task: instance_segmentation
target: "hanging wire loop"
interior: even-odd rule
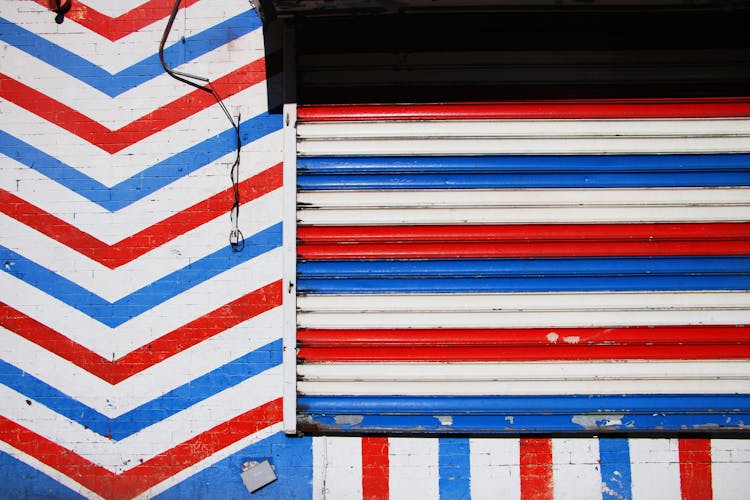
[[[56,13],[55,22],[58,24],[62,24],[64,20],[65,16],[70,10],[72,6],[72,0],[68,0],[65,4],[61,4],[61,0],[54,0],[54,7],[56,7],[51,10]]]
[[[230,169],[230,179],[232,186],[233,202],[230,209],[230,221],[232,226],[229,236],[229,242],[233,251],[238,252],[243,251],[245,244],[244,236],[239,228],[239,213],[241,202],[239,186],[239,174],[241,145],[240,123],[241,117],[239,113],[236,121],[231,115],[222,99],[208,78],[180,71],[175,70],[166,63],[164,56],[164,47],[171,31],[182,0],[175,0],[171,14],[162,36],[159,46],[159,58],[162,66],[167,74],[177,80],[213,95],[221,109],[231,124],[235,132],[236,144],[236,154],[235,159]]]

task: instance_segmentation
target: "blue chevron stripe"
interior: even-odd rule
[[[281,363],[281,340],[277,340],[228,363],[194,380],[188,382],[116,418],[110,418],[106,416],[14,366],[0,359],[0,382],[15,391],[24,395],[34,402],[41,404],[73,421],[82,425],[103,436],[110,436],[115,441],[123,439],[196,404],[220,392],[232,387]]]
[[[84,496],[70,489],[39,470],[4,452],[0,452],[0,471],[3,471],[3,479],[0,483],[0,498],[9,499],[38,498],[77,500],[87,500]]]
[[[188,266],[172,273],[112,303],[7,248],[0,246],[0,258],[5,264],[2,268],[6,272],[52,296],[87,315],[108,326],[114,328],[201,283],[229,269],[280,246],[282,241],[281,232],[281,222],[270,227],[246,239],[246,248],[241,252],[234,252],[229,245],[192,263]]]
[[[230,128],[181,152],[153,165],[110,188],[55,158],[3,131],[0,131],[0,153],[40,172],[44,175],[109,211],[114,212],[128,206],[158,190],[218,159],[235,149],[235,131]],[[241,141],[244,146],[280,129],[282,125],[281,115],[272,115],[263,113],[241,123]]]
[[[0,17],[0,39],[20,49],[111,97],[115,97],[164,73],[157,53],[115,74],[111,74],[100,67],[60,46],[59,46]],[[251,9],[199,33],[165,48],[164,57],[170,66],[175,67],[190,61],[248,33],[261,27],[261,22],[256,12]],[[154,43],[154,50],[158,49],[158,38]]]

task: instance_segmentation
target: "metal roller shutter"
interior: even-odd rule
[[[431,432],[480,433],[577,431],[732,430],[743,428],[750,411],[750,241],[750,99],[709,99],[564,101],[394,106],[310,106],[297,109],[297,356],[296,381],[298,429],[310,432]]]

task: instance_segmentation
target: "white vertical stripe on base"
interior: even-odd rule
[[[599,465],[599,448],[597,439],[589,438],[575,438],[571,439],[552,439],[554,496],[556,500],[601,500],[601,475]]]
[[[439,440],[434,438],[389,438],[389,455],[390,469],[389,486],[390,500],[427,500],[439,498]]]
[[[362,482],[361,437],[314,437],[313,442],[313,499],[362,499]]]
[[[746,500],[748,496],[748,477],[750,477],[750,440],[744,439],[711,439],[713,498],[717,500]]]
[[[493,500],[499,498],[506,500],[520,500],[520,444],[518,438],[472,438],[470,444],[471,500]]]
[[[629,440],[629,446],[631,465],[631,488],[633,500],[658,500],[672,498],[680,498],[679,448],[677,439],[653,439],[639,438]]]

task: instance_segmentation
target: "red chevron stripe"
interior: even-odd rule
[[[130,499],[185,469],[201,461],[240,440],[281,421],[282,411],[281,399],[276,399],[240,415],[172,448],[141,464],[119,475],[95,464],[62,446],[47,439],[0,415],[0,438],[14,448],[34,458],[65,475],[99,495],[109,500]]]
[[[0,96],[81,138],[111,154],[118,152],[216,103],[214,96],[207,92],[197,89],[151,112],[116,130],[111,130],[85,115],[50,97],[0,72]],[[212,83],[218,94],[224,99],[265,80],[265,58],[261,58],[218,79]]]
[[[0,212],[5,214],[92,259],[111,269],[121,266],[170,241],[175,238],[208,222],[221,215],[226,214],[233,198],[232,189],[229,188],[112,245],[107,244],[28,202],[4,190],[0,190]],[[239,184],[241,199],[246,203],[281,187],[282,183],[282,164],[277,164]]]
[[[75,0],[65,17],[98,34],[112,41],[116,41],[170,15],[173,3],[162,0],[151,0],[117,17],[112,17],[105,15],[86,5],[79,0]],[[35,0],[39,4],[51,9],[50,0]],[[185,0],[183,6],[188,7],[194,4],[199,0]]]
[[[249,293],[219,308],[176,329],[114,361],[109,360],[89,350],[58,332],[0,301],[0,325],[19,336],[34,343],[111,384],[116,384],[222,332],[236,325],[281,305],[282,301],[282,288],[281,281],[276,281]]]

